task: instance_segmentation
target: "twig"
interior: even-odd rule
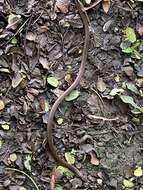
[[[87,12],[88,10],[93,8],[99,4],[102,0],[97,0],[97,1],[93,3],[93,4],[88,7],[84,7],[84,8]]]
[[[115,5],[116,7],[125,11],[130,12],[136,12],[136,10],[131,10],[133,9],[123,7],[118,5]]]
[[[87,116],[91,119],[97,119],[105,121],[115,121],[119,119],[118,117],[112,118],[108,118],[100,116],[93,115],[89,115]]]
[[[31,24],[33,26],[40,18],[44,12],[44,10],[43,10],[36,20]]]
[[[16,171],[17,172],[21,173],[31,180],[31,181],[35,187],[36,190],[40,190],[38,186],[31,176],[30,176],[26,173],[25,172],[15,168],[6,168],[6,170]]]

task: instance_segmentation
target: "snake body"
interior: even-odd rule
[[[53,133],[52,131],[54,123],[54,119],[55,113],[59,105],[64,99],[67,95],[69,95],[72,90],[76,88],[76,87],[79,83],[84,73],[87,57],[88,48],[89,40],[89,22],[88,17],[85,10],[83,6],[79,0],[76,0],[76,6],[82,20],[84,27],[85,33],[85,37],[83,49],[82,55],[80,68],[76,78],[75,80],[69,88],[65,91],[63,93],[55,102],[53,105],[49,114],[47,128],[47,133],[48,139],[47,139],[50,152],[53,157],[58,163],[59,164],[67,168],[73,172],[77,175],[82,179],[83,179],[83,175],[81,173],[77,168],[72,165],[71,165],[64,160],[59,157],[55,148],[53,141]]]

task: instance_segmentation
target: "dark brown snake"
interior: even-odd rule
[[[58,163],[58,164],[63,166],[67,168],[76,174],[83,180],[84,180],[84,178],[80,171],[75,167],[72,165],[71,165],[59,157],[56,151],[53,141],[53,135],[52,130],[54,123],[54,119],[55,113],[59,105],[64,99],[67,95],[69,95],[72,90],[76,88],[76,87],[79,83],[84,73],[87,57],[88,48],[89,40],[89,22],[87,14],[83,6],[79,0],[76,0],[76,6],[82,20],[84,26],[85,32],[85,38],[83,50],[82,55],[80,68],[77,76],[75,80],[69,88],[57,99],[52,107],[50,112],[49,114],[47,127],[48,139],[47,139],[50,152],[53,157]]]

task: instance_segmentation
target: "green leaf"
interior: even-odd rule
[[[63,118],[59,117],[56,119],[56,120],[59,126],[60,125],[63,123]]]
[[[133,28],[129,27],[127,27],[124,31],[123,30],[124,34],[125,39],[133,43],[136,41],[136,37],[135,30]]]
[[[72,177],[74,176],[73,171],[72,173],[69,169],[62,166],[58,166],[57,169],[65,175],[65,176]]]
[[[18,40],[14,37],[13,39],[12,37],[11,43],[13,44],[17,44],[18,42]]]
[[[139,177],[141,177],[143,175],[143,171],[141,167],[136,167],[138,168],[134,170],[134,176]]]
[[[10,161],[15,162],[17,159],[17,155],[14,153],[10,154],[10,158],[9,156]]]
[[[141,112],[143,113],[143,108],[140,107],[136,104],[131,96],[121,95],[120,96],[121,100],[125,103],[128,104],[137,109]]]
[[[131,114],[132,113],[136,115],[141,114],[143,112],[139,111],[140,110],[135,108],[131,110]],[[142,109],[142,108],[141,107],[141,109]]]
[[[131,180],[124,179],[123,182],[124,187],[127,188],[132,188],[134,186],[133,182],[129,181]]]
[[[68,101],[72,101],[79,97],[80,93],[78,90],[73,90],[69,95],[65,97],[65,100]]]
[[[133,53],[134,49],[131,47],[129,47],[125,49],[122,49],[122,52],[127,53]]]
[[[140,124],[140,118],[134,117],[132,118],[132,122],[138,125]]]
[[[58,183],[54,189],[55,190],[63,190],[63,187],[60,185]]]
[[[5,130],[9,130],[10,127],[9,126],[8,122],[6,122],[4,121],[1,125],[1,127]]]
[[[27,170],[31,172],[31,155],[27,155],[24,162],[24,165]]]
[[[59,82],[55,77],[51,76],[50,75],[47,79],[48,84],[49,84],[54,87],[56,88],[57,86],[58,88]]]
[[[124,89],[120,88],[115,88],[111,90],[110,95],[113,96],[117,95],[117,94],[125,92],[124,91]]]
[[[65,155],[65,157],[68,163],[72,165],[73,164],[75,163],[75,154],[74,154],[70,152],[66,152]]]
[[[131,83],[126,83],[126,87],[131,91],[138,95],[140,94],[135,84]]]

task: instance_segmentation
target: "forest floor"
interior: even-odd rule
[[[41,0],[0,0],[0,97],[0,189],[17,190],[50,190],[50,184],[56,190],[76,189],[83,190],[89,189],[98,190],[120,190],[124,189],[139,190],[143,190],[143,103],[143,1],[122,1],[118,0],[112,1],[102,1],[96,6],[87,10],[87,13],[91,24],[90,31],[90,42],[86,67],[83,77],[75,91],[65,101],[61,103],[55,117],[54,138],[55,146],[59,155],[70,163],[75,165],[83,174],[87,179],[84,183],[76,176],[64,168],[59,166],[51,156],[46,143],[48,114],[54,102],[62,93],[74,80],[78,72],[81,61],[82,50],[84,43],[84,31],[83,24],[74,3],[67,0],[57,0],[55,3],[51,0],[47,1]]]

